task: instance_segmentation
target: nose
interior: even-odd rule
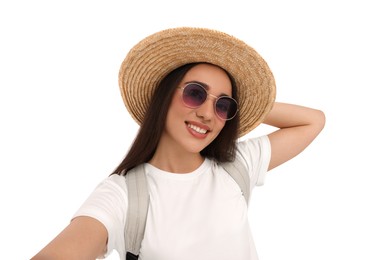
[[[214,99],[209,97],[201,106],[196,109],[196,114],[197,116],[202,118],[205,120],[211,120],[214,115]]]

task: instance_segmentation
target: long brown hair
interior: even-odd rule
[[[125,174],[130,170],[140,164],[145,163],[151,160],[156,150],[161,136],[164,130],[168,111],[174,92],[188,71],[195,66],[202,63],[191,63],[182,66],[172,71],[160,82],[155,91],[138,133],[129,151],[123,160],[112,174]],[[238,131],[239,119],[237,114],[235,118],[226,122],[224,127],[216,138],[206,147],[199,153],[203,156],[220,162],[233,161],[236,149],[236,141],[238,137]],[[229,73],[225,71],[229,77],[232,87],[232,97],[238,101],[236,84],[233,78]]]

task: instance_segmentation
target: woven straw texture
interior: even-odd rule
[[[276,91],[274,77],[266,62],[254,49],[235,37],[219,31],[202,28],[181,27],[161,31],[151,35],[142,40],[131,49],[122,63],[119,74],[119,85],[125,105],[131,115],[138,124],[142,122],[153,93],[159,82],[171,71],[185,64],[196,62],[207,62],[223,68],[233,76],[236,82],[239,102],[239,137],[243,136],[260,124],[271,109],[275,98]]]

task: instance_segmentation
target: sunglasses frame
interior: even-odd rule
[[[208,91],[202,84],[195,82],[191,82],[182,87],[179,87],[177,88],[182,90],[182,99],[183,103],[186,107],[194,109],[198,108],[206,102],[206,101],[209,97],[210,96],[214,98],[215,99],[214,104],[214,112],[217,116],[220,119],[224,121],[228,121],[233,119],[237,114],[239,110],[238,106],[238,102],[233,98],[228,96],[218,96],[220,97],[210,94]],[[190,85],[196,85],[203,89],[207,95],[206,99],[198,106],[191,106],[187,104],[184,100],[184,89]],[[217,112],[217,101],[221,99],[229,99],[233,101],[236,105],[236,110],[233,116],[229,118],[226,119],[221,117]]]

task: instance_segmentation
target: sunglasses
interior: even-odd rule
[[[208,96],[215,98],[214,109],[216,114],[220,119],[225,120],[229,120],[233,119],[236,115],[238,111],[238,105],[236,100],[228,96],[222,96],[218,97],[208,93],[206,89],[202,85],[198,83],[189,83],[182,87],[178,87],[183,91],[182,96],[183,103],[190,108],[198,108],[207,100]]]

